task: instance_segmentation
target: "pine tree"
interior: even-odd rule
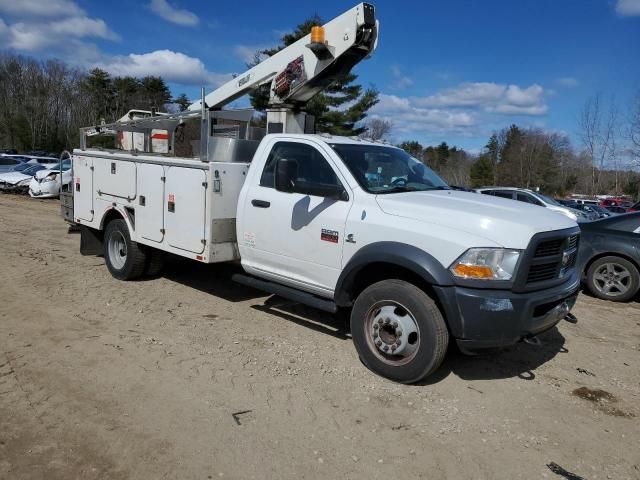
[[[366,127],[360,125],[365,118],[368,112],[378,101],[378,91],[374,88],[363,89],[361,85],[355,84],[358,75],[349,73],[334,81],[323,91],[317,94],[307,103],[304,110],[315,117],[316,131],[348,136],[359,135],[366,131]],[[297,26],[294,31],[283,36],[281,45],[272,49],[268,49],[257,52],[253,66],[258,63],[261,58],[271,56],[310,33],[312,27],[323,24],[322,20],[318,15],[314,15]],[[252,106],[259,111],[265,111],[268,105],[269,97],[269,85],[252,93],[251,98]]]
[[[180,112],[186,111],[191,104],[192,103],[184,93],[181,93],[177,98],[173,100],[173,103],[177,104],[179,106]]]
[[[470,167],[470,181],[472,187],[478,187],[492,185],[495,177],[495,165],[492,160],[490,154],[486,153],[479,157],[479,159]]]

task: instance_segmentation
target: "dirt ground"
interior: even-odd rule
[[[0,479],[313,479],[372,478],[443,479],[640,479],[640,302],[618,305],[581,295],[575,310],[579,324],[563,323],[543,336],[541,347],[522,344],[491,356],[463,357],[452,348],[439,372],[424,385],[403,387],[372,375],[359,361],[346,330],[330,316],[231,283],[232,266],[205,266],[189,261],[173,261],[162,278],[126,283],[111,279],[102,258],[79,256],[79,235],[68,233],[56,202],[0,194]]]

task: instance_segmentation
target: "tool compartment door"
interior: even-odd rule
[[[120,198],[133,200],[136,196],[136,163],[129,161],[99,158],[94,162],[96,177],[96,190],[102,195],[108,195]]]
[[[146,239],[157,242],[162,242],[164,235],[164,183],[163,178],[165,173],[163,166],[152,164],[141,164],[137,164],[137,187],[138,199],[136,207],[136,228],[138,235]]]
[[[73,182],[74,214],[77,220],[93,221],[94,213],[94,209],[93,205],[94,199],[93,176],[93,159],[89,157],[79,156],[75,156],[73,160],[73,171],[74,177]]]
[[[203,252],[205,247],[205,238],[206,191],[206,171],[199,169],[176,167],[171,166],[167,169],[164,207],[166,238],[169,245],[184,250],[199,254]]]

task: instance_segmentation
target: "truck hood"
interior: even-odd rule
[[[551,211],[546,208],[512,200],[475,193],[450,190],[433,190],[435,191],[412,192],[379,195],[375,198],[382,211],[390,215],[414,219],[421,222],[435,224],[481,237],[507,248],[522,249],[526,248],[532,236],[537,233],[575,227],[577,223],[560,213]]]

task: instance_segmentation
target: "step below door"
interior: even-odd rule
[[[168,167],[166,177],[165,198],[164,207],[166,238],[169,245],[184,250],[199,254],[203,252],[205,247],[205,223],[206,201],[206,171],[199,169],[176,167]]]
[[[164,183],[163,179],[165,175],[164,167],[160,165],[139,163],[137,166],[137,186],[138,200],[136,208],[136,228],[137,232],[142,238],[156,242],[162,242],[164,235]]]

